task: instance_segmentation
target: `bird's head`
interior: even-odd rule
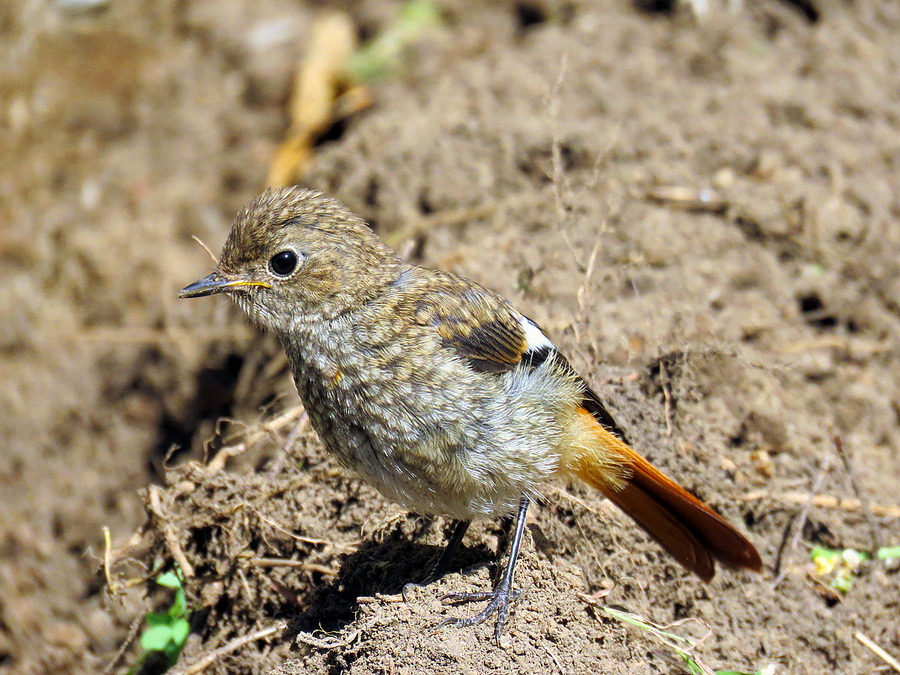
[[[299,317],[331,318],[359,306],[379,292],[386,280],[396,277],[402,264],[391,251],[364,222],[337,202],[317,192],[298,188],[267,190],[240,212],[225,243],[217,270],[184,288],[178,296],[182,298],[202,297],[219,293],[229,294],[260,326],[277,331],[285,330]]]

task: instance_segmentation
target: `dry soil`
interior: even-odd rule
[[[0,380],[0,671],[12,673],[124,673],[139,660],[135,638],[146,611],[165,607],[171,597],[141,580],[176,558],[193,573],[185,582],[194,628],[178,666],[184,672],[211,654],[203,673],[681,673],[670,647],[604,613],[603,605],[622,608],[698,638],[697,656],[710,667],[755,672],[774,663],[777,673],[873,673],[886,666],[855,633],[900,656],[900,574],[895,564],[864,564],[844,594],[810,572],[809,548],[900,545],[900,225],[900,3],[874,0],[712,3],[702,18],[686,6],[606,0],[473,3],[438,0],[443,26],[419,44],[391,76],[373,86],[374,106],[329,132],[304,183],[337,196],[414,261],[459,272],[499,291],[545,327],[604,398],[637,449],[746,530],[767,561],[763,575],[723,572],[708,586],[688,576],[599,495],[576,485],[549,485],[531,520],[517,581],[524,590],[499,649],[489,628],[436,629],[441,619],[468,611],[439,603],[444,591],[487,588],[499,535],[496,523],[479,524],[466,539],[457,573],[399,603],[396,593],[436,556],[446,523],[404,514],[328,459],[305,423],[276,344],[252,331],[226,301],[178,302],[176,292],[212,266],[192,235],[218,250],[240,205],[259,191],[285,126],[292,73],[317,11],[344,8],[365,37],[378,34],[400,10],[397,2],[114,0],[94,12],[65,10],[76,2],[17,0],[0,5]],[[851,502],[807,501],[813,487],[820,496],[869,502],[872,518]],[[110,528],[111,586],[103,573],[104,528]],[[234,649],[233,639],[264,633]]]

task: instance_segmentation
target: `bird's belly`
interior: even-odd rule
[[[328,450],[344,465],[354,470],[386,497],[415,512],[446,515],[463,520],[513,514],[522,495],[534,495],[541,483],[555,472],[559,459],[559,440],[552,417],[523,424],[505,411],[497,412],[498,391],[485,394],[488,405],[477,395],[465,392],[453,398],[447,388],[414,389],[413,385],[384,387],[382,382],[373,387],[344,378],[297,378],[298,389],[308,409],[310,420]]]

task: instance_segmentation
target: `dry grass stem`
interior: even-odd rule
[[[812,505],[819,508],[852,512],[861,511],[863,507],[860,500],[851,498],[837,497],[829,495],[817,495],[807,492],[791,491],[780,493],[772,493],[767,490],[758,490],[746,494],[738,498],[742,501],[756,501],[768,499],[789,505],[796,505],[805,504],[808,500],[812,500]],[[869,503],[869,507],[874,515],[896,518],[900,518],[900,507],[894,506],[874,504]]]
[[[200,245],[206,252],[212,260],[215,265],[218,265],[218,259],[208,246],[198,237],[196,235],[192,235],[192,239]]]
[[[241,454],[264,438],[276,433],[307,413],[303,406],[294,406],[276,417],[263,424],[256,430],[246,432],[240,442],[225,444],[207,465],[205,470],[208,475],[216,474],[223,469],[227,460]]]
[[[150,509],[154,516],[163,524],[164,536],[168,547],[174,559],[179,566],[183,575],[187,579],[193,577],[195,573],[193,566],[189,563],[173,530],[172,527],[164,513],[160,498],[160,487],[153,485],[148,488]]]
[[[184,669],[178,669],[171,671],[171,675],[195,675],[201,672],[220,658],[237,650],[248,643],[267,638],[285,627],[282,623],[268,627],[247,635],[236,638],[225,645],[207,654],[194,664]]]
[[[792,555],[800,539],[810,511],[813,505],[812,497],[818,490],[831,462],[830,456],[826,456],[823,460],[819,470],[816,475],[811,486],[810,497],[803,506],[797,519],[793,534],[787,547],[783,543],[779,550],[775,568],[777,575],[771,586],[774,590],[787,575],[788,566],[787,562]]]
[[[871,553],[873,554],[882,547],[881,540],[878,527],[868,501],[865,497],[857,478],[849,453],[844,447],[841,437],[836,435],[833,439],[836,450],[843,463],[855,494],[862,507],[862,511],[870,528],[871,540]]]
[[[858,641],[869,649],[894,669],[898,673],[900,673],[900,662],[860,631],[855,631],[854,636]]]

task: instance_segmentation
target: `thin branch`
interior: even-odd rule
[[[857,499],[838,497],[830,495],[817,495],[809,493],[794,491],[790,491],[782,493],[772,493],[767,490],[755,490],[738,498],[742,501],[756,501],[768,499],[791,505],[805,504],[807,500],[812,499],[813,505],[819,508],[852,512],[861,511],[862,503]],[[875,515],[893,518],[900,518],[900,506],[876,504],[870,504],[870,508]]]
[[[862,507],[863,512],[871,531],[871,543],[872,547],[871,552],[874,555],[882,547],[878,528],[868,501],[864,496],[856,476],[850,456],[843,446],[841,436],[835,435],[833,441],[836,449],[846,469],[853,490]]]
[[[104,675],[108,675],[112,673],[138,635],[143,624],[143,617],[138,617],[130,625],[128,633],[111,661],[103,671]]]
[[[195,675],[201,672],[207,667],[221,657],[231,653],[251,642],[269,637],[278,631],[283,629],[283,625],[278,624],[232,640],[223,646],[210,652],[194,664],[182,670],[171,671],[171,675]]]
[[[787,574],[788,567],[787,563],[796,548],[801,536],[810,511],[813,505],[813,496],[817,492],[826,473],[830,465],[831,459],[829,454],[823,460],[820,468],[812,484],[810,492],[810,497],[803,506],[797,521],[797,525],[789,544],[787,547],[781,547],[775,569],[779,570],[775,579],[772,583],[772,589],[776,588],[781,582]]]
[[[158,486],[150,486],[149,491],[150,508],[153,514],[159,519],[163,526],[165,540],[172,555],[176,562],[180,566],[181,571],[185,578],[192,578],[195,574],[194,568],[187,559],[175,535],[173,528],[164,513],[159,496],[160,491]]]
[[[264,557],[248,559],[247,564],[254,567],[269,568],[284,567],[301,569],[306,571],[319,572],[327,576],[335,576],[339,573],[336,568],[320,564],[290,559]]]
[[[874,642],[860,631],[856,631],[854,637],[861,643],[868,648],[893,668],[896,672],[900,673],[900,661],[899,661]]]

